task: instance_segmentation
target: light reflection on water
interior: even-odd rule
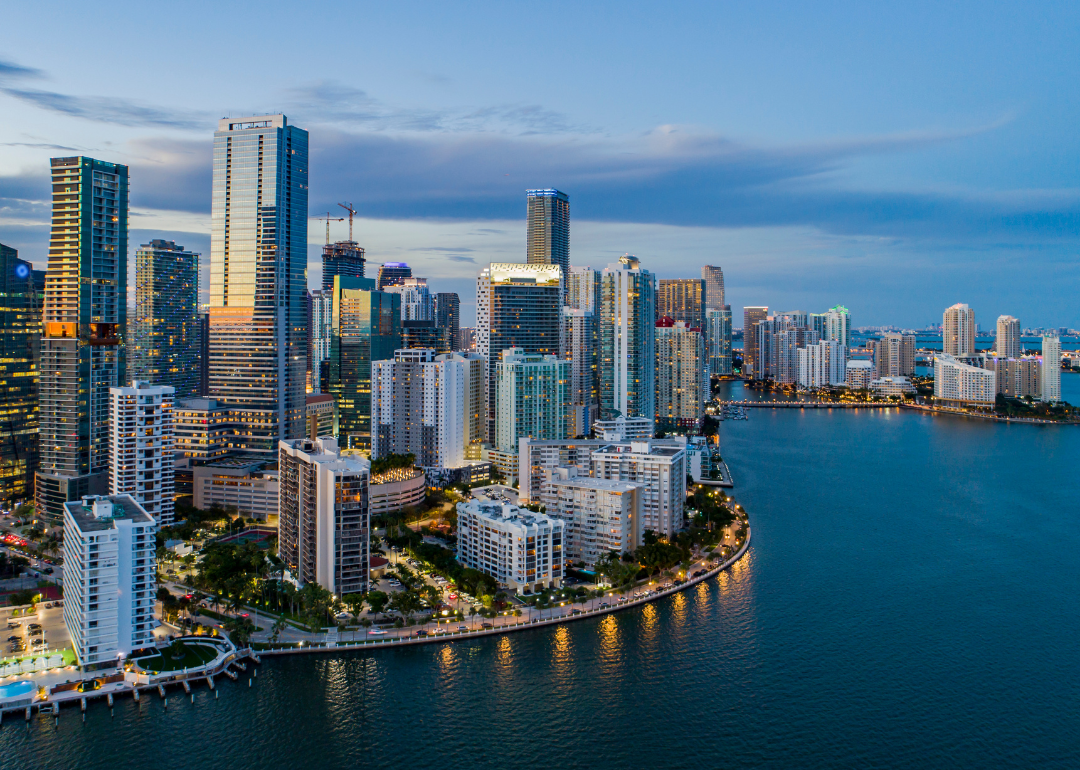
[[[25,723],[10,716],[0,725],[0,768],[161,770],[195,757],[232,770],[341,767],[476,770],[562,766],[600,770],[632,768],[893,768],[1072,767],[1080,735],[1075,689],[1080,669],[1074,641],[1080,635],[1074,597],[1080,593],[1073,473],[1080,453],[1080,432],[927,418],[902,412],[754,411],[748,420],[721,423],[721,442],[737,483],[735,494],[750,512],[754,543],[746,556],[713,581],[645,607],[507,636],[340,655],[266,658],[252,687],[219,679],[219,696],[197,687],[194,701],[172,697],[167,711],[156,695],[118,700],[113,719],[102,703],[91,703],[84,725],[76,708],[64,709],[57,728],[47,716]]]

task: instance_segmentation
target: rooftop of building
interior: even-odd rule
[[[114,521],[121,520],[154,524],[154,517],[147,512],[129,495],[105,495],[84,496],[80,501],[65,502],[65,507],[81,532],[108,530],[114,528]]]
[[[458,504],[459,511],[463,508],[469,512],[491,520],[527,526],[534,526],[558,522],[562,520],[521,508],[513,504],[479,500],[473,500]]]
[[[673,457],[686,451],[683,445],[659,444],[649,441],[629,441],[607,444],[598,450],[597,454],[628,454],[645,455],[659,457]]]
[[[306,404],[309,405],[330,402],[334,400],[333,396],[328,394],[311,394],[306,396]]]

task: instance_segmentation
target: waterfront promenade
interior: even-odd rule
[[[784,401],[732,400],[730,401],[716,401],[720,406],[737,406],[745,408],[776,408],[805,409],[809,408],[832,409],[891,408],[901,406],[895,402],[829,402],[807,401]]]
[[[258,645],[259,655],[330,653],[346,650],[392,647],[450,641],[514,632],[575,621],[615,612],[653,602],[689,588],[715,576],[739,560],[748,550],[751,539],[751,531],[748,525],[745,539],[737,552],[719,564],[711,563],[709,559],[698,559],[686,569],[686,580],[679,585],[673,581],[666,588],[659,585],[657,580],[623,591],[608,591],[603,598],[594,598],[580,606],[568,602],[563,606],[542,610],[533,610],[533,618],[501,615],[486,621],[490,628],[456,621],[444,622],[442,628],[430,623],[420,629],[412,628],[395,629],[382,638],[344,641],[334,639],[335,633],[323,634],[322,641],[285,645],[277,648]],[[423,630],[426,635],[416,637],[416,630]],[[457,630],[459,625],[467,625],[466,630]]]

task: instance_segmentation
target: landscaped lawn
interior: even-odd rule
[[[165,672],[197,667],[205,664],[212,660],[218,653],[218,648],[212,645],[183,642],[184,654],[183,659],[173,660],[171,648],[167,648],[157,655],[139,658],[135,660],[139,667],[149,671]]]

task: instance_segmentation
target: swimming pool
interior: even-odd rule
[[[23,697],[34,692],[36,688],[33,682],[25,680],[4,685],[0,685],[0,701],[19,697]]]

